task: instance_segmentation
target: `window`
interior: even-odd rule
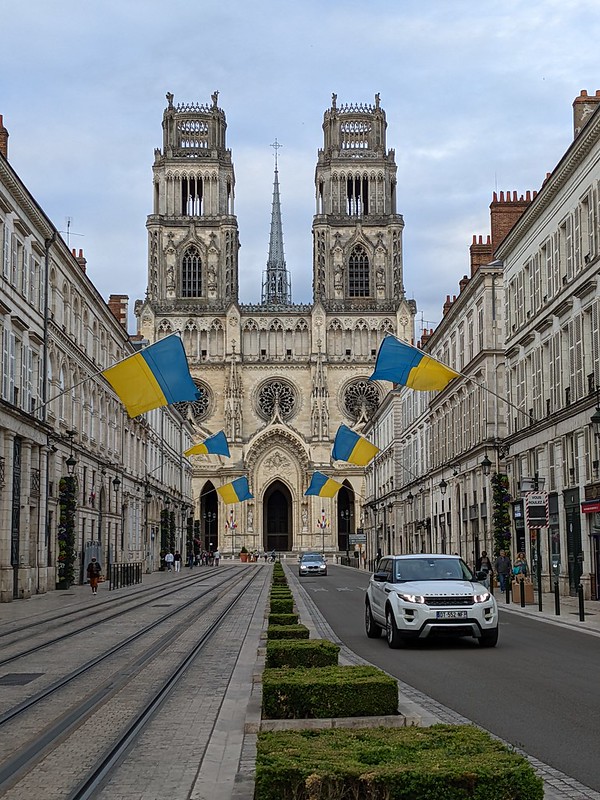
[[[349,258],[348,273],[348,291],[349,297],[368,297],[370,293],[369,288],[369,260],[366,251],[362,245],[356,245],[353,249]]]
[[[198,249],[194,246],[190,246],[184,254],[181,266],[181,293],[183,297],[202,297],[202,263]]]

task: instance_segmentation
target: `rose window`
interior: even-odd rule
[[[212,403],[212,393],[208,385],[196,380],[194,382],[199,390],[200,394],[197,400],[186,402],[181,402],[173,404],[184,418],[191,416],[194,420],[201,421],[207,418],[210,414]]]
[[[373,383],[366,380],[359,380],[349,385],[344,392],[343,401],[343,409],[346,415],[356,422],[368,420],[378,408],[380,401],[380,395],[377,386]]]
[[[296,392],[290,384],[281,380],[272,380],[265,384],[259,389],[258,396],[258,410],[261,416],[265,419],[270,420],[278,413],[281,419],[288,419],[295,413],[297,402]]]

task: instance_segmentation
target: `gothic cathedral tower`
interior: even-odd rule
[[[394,151],[386,149],[386,117],[376,94],[374,105],[338,105],[335,94],[323,120],[324,139],[315,172],[316,206],[313,222],[313,303],[292,303],[290,277],[284,256],[278,161],[275,165],[269,250],[260,303],[245,304],[238,301],[238,228],[234,210],[235,180],[231,153],[226,147],[226,119],[215,91],[211,104],[174,104],[171,93],[163,117],[163,149],[155,151],[153,171],[153,211],[148,218],[148,283],[145,301],[136,302],[139,336],[151,342],[176,331],[181,334],[193,378],[201,391],[200,400],[180,407],[181,414],[193,423],[199,441],[223,429],[232,457],[193,455],[195,514],[204,547],[216,545],[227,555],[241,548],[298,552],[317,548],[333,554],[349,550],[351,534],[361,527],[360,495],[364,495],[364,469],[342,462],[331,463],[331,447],[340,423],[361,430],[390,387],[369,381],[380,342],[388,332],[412,342],[416,304],[406,300],[403,285],[402,248],[403,219],[396,209],[396,168]],[[254,499],[225,507],[215,489],[243,475],[247,476]],[[333,499],[304,495],[313,471],[324,471],[344,486]]]

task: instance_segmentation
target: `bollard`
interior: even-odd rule
[[[559,585],[558,581],[555,581],[554,584],[555,606],[555,615],[560,616],[560,602]]]
[[[511,589],[511,579],[510,575],[507,575],[505,585],[505,592],[506,596],[505,599],[506,604],[509,604],[511,599],[510,597]]]
[[[519,581],[520,597],[520,605],[523,609],[525,606],[525,591],[524,580]]]
[[[583,592],[583,587],[580,583],[577,590],[578,591],[579,609],[579,621],[585,621],[584,601]]]

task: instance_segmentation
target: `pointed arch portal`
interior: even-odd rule
[[[292,499],[289,490],[282,482],[277,480],[272,483],[265,492],[263,504],[263,544],[266,552],[273,550],[280,552],[289,552],[292,548]]]

